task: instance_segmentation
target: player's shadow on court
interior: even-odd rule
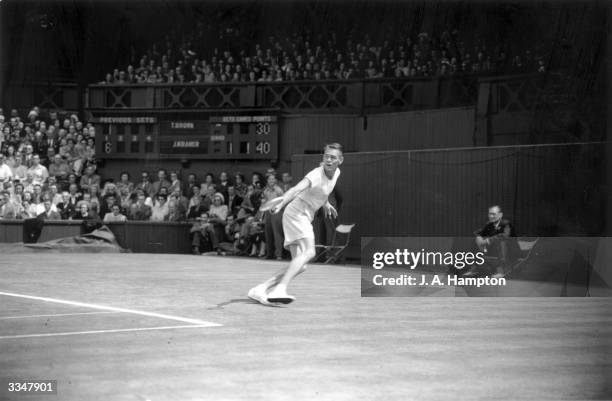
[[[216,306],[207,308],[209,310],[219,310],[224,309],[225,306],[232,304],[259,304],[258,302],[253,300],[249,298],[239,298],[237,299],[232,299],[228,301],[217,304]]]

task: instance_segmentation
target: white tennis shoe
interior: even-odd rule
[[[271,303],[278,304],[288,304],[295,301],[295,297],[287,294],[285,290],[278,287],[275,287],[271,292],[267,294],[267,301]]]
[[[248,292],[248,297],[266,306],[279,306],[279,305],[269,302],[268,302],[267,298],[266,289],[264,286],[258,285],[258,286],[251,288]]]

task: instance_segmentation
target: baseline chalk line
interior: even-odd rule
[[[209,325],[180,325],[176,326],[164,326],[140,328],[115,329],[101,330],[70,332],[47,333],[29,334],[16,335],[0,336],[0,340],[11,339],[34,338],[47,337],[62,336],[79,335],[94,334],[111,333],[132,332],[175,329],[198,328],[205,328],[212,327]]]
[[[33,318],[50,317],[62,317],[67,316],[88,315],[111,314],[121,313],[120,312],[112,311],[101,311],[97,312],[86,312],[72,313],[50,314],[29,315],[11,316],[0,316],[0,320],[21,319]]]
[[[71,301],[52,298],[5,292],[0,291],[0,295],[41,301],[46,302],[62,304],[107,311],[120,312],[133,314],[152,317],[156,317],[162,319],[177,321],[205,327],[216,327],[223,326],[220,324],[201,320],[151,312],[122,308],[87,303]]]

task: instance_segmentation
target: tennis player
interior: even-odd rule
[[[334,188],[340,174],[339,166],[343,161],[343,154],[341,145],[337,143],[325,145],[322,164],[320,166],[312,170],[295,186],[291,188],[281,197],[281,201],[272,208],[272,213],[278,213],[286,206],[282,220],[285,239],[283,246],[291,252],[292,260],[288,266],[263,283],[251,289],[247,296],[265,305],[274,306],[291,303],[295,298],[287,293],[287,288],[292,279],[307,269],[306,265],[315,255],[314,233],[312,223],[315,213],[319,208],[323,207],[327,216],[337,217],[337,211],[328,201],[328,197]]]

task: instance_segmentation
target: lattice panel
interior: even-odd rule
[[[401,107],[405,107],[413,105],[413,94],[414,84],[408,81],[404,82],[398,82],[381,83],[382,99],[382,106]]]
[[[498,112],[519,112],[532,111],[541,95],[542,87],[542,80],[535,78],[530,78],[517,81],[502,82],[498,82],[496,86],[497,90]]]
[[[200,86],[196,87],[172,87],[164,88],[162,94],[162,103],[164,108],[236,108],[240,107],[240,87],[226,86]]]
[[[268,107],[276,107],[290,109],[335,109],[347,107],[347,86],[340,84],[310,84],[306,85],[279,85],[263,86],[263,106]]]
[[[34,87],[34,104],[35,104],[42,108],[59,109],[64,107],[64,103],[63,88],[54,87]]]
[[[129,87],[114,87],[108,89],[105,94],[106,96],[106,107],[111,108],[127,108],[131,107],[131,97],[132,93]]]

